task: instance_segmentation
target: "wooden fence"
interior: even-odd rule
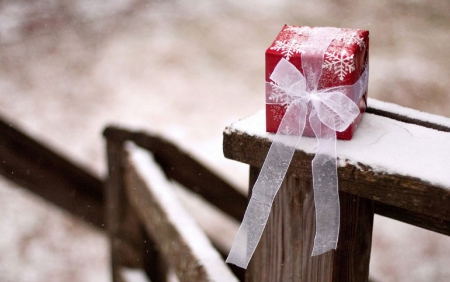
[[[183,230],[198,230],[193,233],[201,233],[191,220],[185,220],[183,225],[169,215],[183,213],[174,196],[170,194],[171,187],[169,180],[176,181],[184,187],[197,194],[223,212],[240,221],[246,208],[246,197],[237,192],[234,188],[177,147],[162,138],[141,132],[132,132],[119,128],[109,127],[104,132],[107,142],[109,170],[109,178],[107,182],[107,212],[109,231],[111,238],[112,267],[115,281],[122,281],[124,268],[143,268],[152,281],[165,281],[170,271],[174,271],[180,281],[223,281],[244,280],[244,270],[231,266],[234,276],[222,261],[227,252],[212,240],[217,250],[209,245],[206,239],[198,238],[197,242],[184,234]],[[152,153],[154,161],[149,160],[142,162],[133,161],[136,150],[125,149],[128,141]],[[212,264],[204,264],[205,259],[197,252],[199,248],[213,255]],[[162,198],[169,199],[170,204],[163,205]],[[220,279],[210,273],[221,272]],[[158,195],[158,190],[165,191],[168,195]],[[152,170],[154,175],[146,175],[146,170]],[[220,253],[222,260],[218,262],[216,252]]]
[[[166,281],[171,276],[177,276],[180,281],[368,281],[368,276],[374,214],[378,214],[450,236],[450,188],[417,177],[396,172],[378,172],[368,164],[350,162],[338,168],[341,208],[341,227],[338,249],[317,257],[310,257],[314,230],[314,211],[310,163],[313,155],[300,149],[296,151],[286,178],[275,200],[269,221],[247,271],[223,263],[228,251],[213,236],[207,237],[178,201],[173,191],[172,182],[177,182],[238,221],[242,219],[248,200],[233,187],[173,144],[159,137],[143,132],[135,132],[116,127],[109,127],[103,132],[107,141],[108,179],[100,180],[23,133],[3,120],[0,124],[0,174],[107,232],[110,237],[113,281],[129,281],[129,271],[138,269],[151,281]],[[224,133],[224,152],[227,157],[250,165],[250,188],[255,182],[270,144],[268,137],[262,132],[249,133],[242,129],[244,120],[228,127]],[[368,109],[368,119],[381,117],[386,122],[417,125],[427,134],[447,138],[450,134],[449,122],[433,122],[425,116],[409,110],[408,115],[399,114],[376,102],[374,107]],[[438,142],[431,146],[443,146]]]

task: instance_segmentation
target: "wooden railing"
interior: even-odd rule
[[[230,265],[233,275],[223,261],[227,251],[222,248],[211,238],[213,248],[204,235],[200,235],[193,239],[182,230],[188,230],[196,234],[203,234],[189,218],[173,194],[169,180],[177,182],[230,216],[240,221],[245,211],[247,199],[234,188],[177,147],[162,138],[142,132],[131,132],[119,128],[109,127],[104,132],[107,141],[109,168],[107,203],[109,233],[111,237],[112,265],[115,282],[124,280],[123,270],[127,268],[143,268],[151,281],[166,281],[167,276],[173,271],[180,281],[244,281],[244,270]],[[142,149],[130,149],[130,145],[124,146],[129,141]],[[183,220],[175,220],[170,216],[178,213]],[[151,153],[153,158],[141,152],[143,148]],[[198,253],[199,249],[204,251],[204,255]],[[221,260],[217,260],[220,254]],[[202,257],[207,254],[208,258]]]
[[[53,204],[72,213],[87,223],[104,230],[110,236],[113,277],[114,281],[128,281],[126,273],[139,273],[153,281],[166,281],[168,276],[174,273],[179,276],[179,281],[224,281],[243,280],[244,270],[232,266],[233,273],[222,261],[228,250],[212,237],[212,246],[204,234],[201,242],[185,240],[185,230],[196,230],[197,234],[203,234],[192,220],[182,221],[183,225],[172,222],[165,216],[175,208],[179,211],[183,209],[170,192],[172,188],[168,180],[160,181],[157,186],[152,184],[153,175],[148,182],[141,174],[145,169],[129,160],[133,155],[124,146],[126,142],[133,142],[153,154],[155,161],[149,162],[160,179],[169,179],[180,183],[237,221],[241,220],[246,207],[246,197],[238,192],[233,187],[174,145],[159,137],[141,132],[134,132],[112,127],[107,128],[104,132],[107,142],[109,173],[108,179],[103,181],[59,153],[33,138],[5,119],[0,117],[0,174],[19,185],[44,198]],[[151,187],[164,192],[173,200],[174,205],[165,206],[152,192]],[[209,257],[212,252],[214,259],[206,258],[201,254],[204,250]]]
[[[368,276],[374,214],[378,214],[450,236],[450,186],[395,170],[381,172],[367,162],[348,159],[338,168],[341,209],[341,225],[338,249],[316,257],[310,257],[315,227],[313,197],[311,186],[311,160],[314,155],[301,147],[296,151],[286,178],[275,200],[268,224],[247,271],[222,262],[228,251],[213,236],[207,237],[183,208],[173,191],[173,182],[177,182],[237,221],[241,220],[246,208],[247,198],[188,154],[163,138],[143,132],[135,132],[116,127],[109,127],[103,132],[107,141],[108,177],[104,182],[23,133],[8,122],[0,120],[0,174],[107,232],[110,235],[113,281],[129,281],[128,272],[135,271],[153,281],[166,281],[171,274],[177,276],[179,281],[366,281]],[[391,107],[373,100],[365,118],[368,123],[376,119],[375,125],[394,122],[407,134],[413,136],[406,126],[412,124],[429,137],[433,151],[425,157],[434,158],[437,151],[448,154],[447,143],[433,142],[433,138],[444,140],[450,138],[450,123],[448,119],[430,116],[406,109],[395,112]],[[232,125],[224,131],[224,152],[227,157],[250,165],[250,188],[255,182],[271,142],[264,130],[244,130],[247,119]],[[359,134],[372,134],[362,127]],[[440,165],[450,167],[450,159]],[[391,144],[401,149],[401,144]],[[416,142],[413,137],[407,142]],[[398,165],[403,165],[400,157]]]

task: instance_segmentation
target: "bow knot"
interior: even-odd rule
[[[313,101],[320,101],[320,97],[318,95],[317,91],[314,91],[310,93],[309,96],[310,100]]]

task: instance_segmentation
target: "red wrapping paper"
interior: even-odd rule
[[[369,33],[367,30],[345,29],[340,29],[340,31],[331,43],[324,56],[324,61],[322,65],[322,75],[319,81],[318,89],[354,84],[359,78],[368,64],[369,38]],[[270,82],[270,76],[278,63],[283,57],[289,61],[303,74],[301,58],[302,49],[306,42],[313,27],[291,26],[285,25],[272,44],[266,51],[266,82]],[[281,103],[275,104],[266,100],[266,131],[276,133],[286,110],[286,106]],[[356,103],[360,109],[360,113],[345,131],[337,132],[337,139],[347,140],[351,139],[367,107],[367,91],[360,100]],[[303,135],[306,136],[315,136],[307,118],[306,126]]]

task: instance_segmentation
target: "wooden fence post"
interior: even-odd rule
[[[311,257],[315,231],[315,213],[313,193],[311,182],[307,180],[302,180],[288,176],[283,183],[275,199],[269,219],[262,237],[249,265],[246,280],[251,281],[368,281],[374,207],[372,201],[340,191],[341,223],[339,241],[337,250],[328,252],[319,256]],[[254,184],[260,169],[256,167],[250,167],[250,188]]]
[[[167,268],[164,261],[159,254],[153,240],[147,236],[145,230],[131,206],[126,196],[124,175],[125,167],[125,161],[124,140],[117,138],[117,140],[108,135],[107,148],[109,176],[106,189],[107,209],[106,213],[108,233],[110,237],[111,259],[111,264],[114,282],[121,282],[121,272],[123,267],[139,268],[144,269],[150,279],[155,282],[166,281],[167,272]]]

